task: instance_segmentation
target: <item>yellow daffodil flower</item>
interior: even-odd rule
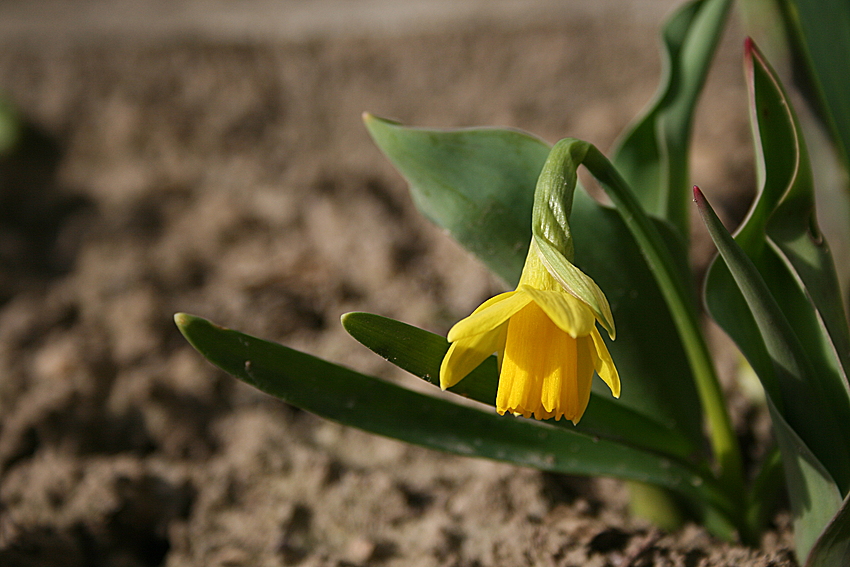
[[[569,292],[548,271],[537,242],[533,240],[516,290],[498,295],[486,301],[469,316],[453,326],[447,337],[452,344],[442,362],[440,373],[441,388],[446,389],[456,384],[494,352],[498,354],[500,373],[496,403],[498,414],[508,413],[541,419],[566,417],[575,424],[580,420],[589,402],[592,378],[595,370],[617,398],[620,394],[620,380],[608,350],[595,324],[598,316],[588,303]],[[589,277],[581,274],[592,287],[598,289]]]

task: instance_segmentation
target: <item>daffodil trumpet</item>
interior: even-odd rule
[[[575,183],[575,165],[584,156],[574,156],[576,145],[564,141],[553,147],[537,185],[532,225],[534,234],[516,290],[500,294],[486,301],[469,316],[453,326],[448,335],[451,345],[441,364],[440,383],[443,389],[453,387],[494,352],[498,355],[500,374],[495,406],[498,412],[539,419],[566,418],[577,424],[588,405],[594,371],[606,383],[615,397],[620,396],[620,379],[607,347],[596,325],[598,320],[614,339],[614,325],[607,299],[592,279],[575,267],[566,256],[572,256],[572,241],[569,230],[568,220]]]

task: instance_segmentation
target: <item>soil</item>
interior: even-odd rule
[[[5,40],[0,51],[0,85],[28,122],[22,142],[0,167],[0,566],[442,566],[785,567],[794,565],[788,514],[780,512],[758,550],[719,542],[695,525],[667,535],[627,513],[627,491],[614,480],[561,477],[503,464],[441,454],[332,424],[261,394],[212,367],[186,344],[171,321],[180,310],[415,387],[422,387],[355,343],[339,327],[338,316],[353,309],[376,312],[442,333],[503,285],[414,210],[403,181],[375,149],[359,121],[363,110],[412,124],[447,127],[488,124],[524,128],[552,142],[567,135],[586,139],[605,149],[651,97],[660,71],[654,29],[586,16],[518,28],[491,24],[396,35],[339,35],[299,40],[254,41],[113,37],[106,42],[77,37],[59,42]],[[737,35],[731,32],[713,74],[696,133],[694,178],[732,220],[741,216],[753,178]],[[707,260],[711,247],[697,239],[697,268]]]

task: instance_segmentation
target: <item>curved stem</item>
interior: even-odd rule
[[[653,223],[643,210],[631,189],[606,157],[593,144],[589,144],[583,163],[600,183],[640,247],[667,303],[683,344],[693,372],[698,392],[708,423],[709,434],[713,452],[719,468],[719,481],[738,503],[743,495],[743,475],[740,450],[727,410],[723,393],[716,375],[712,359],[701,330],[697,313],[686,280],[677,268],[673,256]]]

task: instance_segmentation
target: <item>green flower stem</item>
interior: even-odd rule
[[[710,440],[719,469],[719,480],[736,502],[742,502],[743,490],[743,475],[740,450],[727,410],[723,393],[716,375],[711,357],[701,331],[697,312],[686,282],[678,270],[672,254],[650,219],[643,210],[631,189],[606,157],[592,144],[576,140],[575,144],[587,144],[587,151],[582,162],[600,183],[638,243],[656,279],[668,305],[690,362],[703,408],[707,417]]]

